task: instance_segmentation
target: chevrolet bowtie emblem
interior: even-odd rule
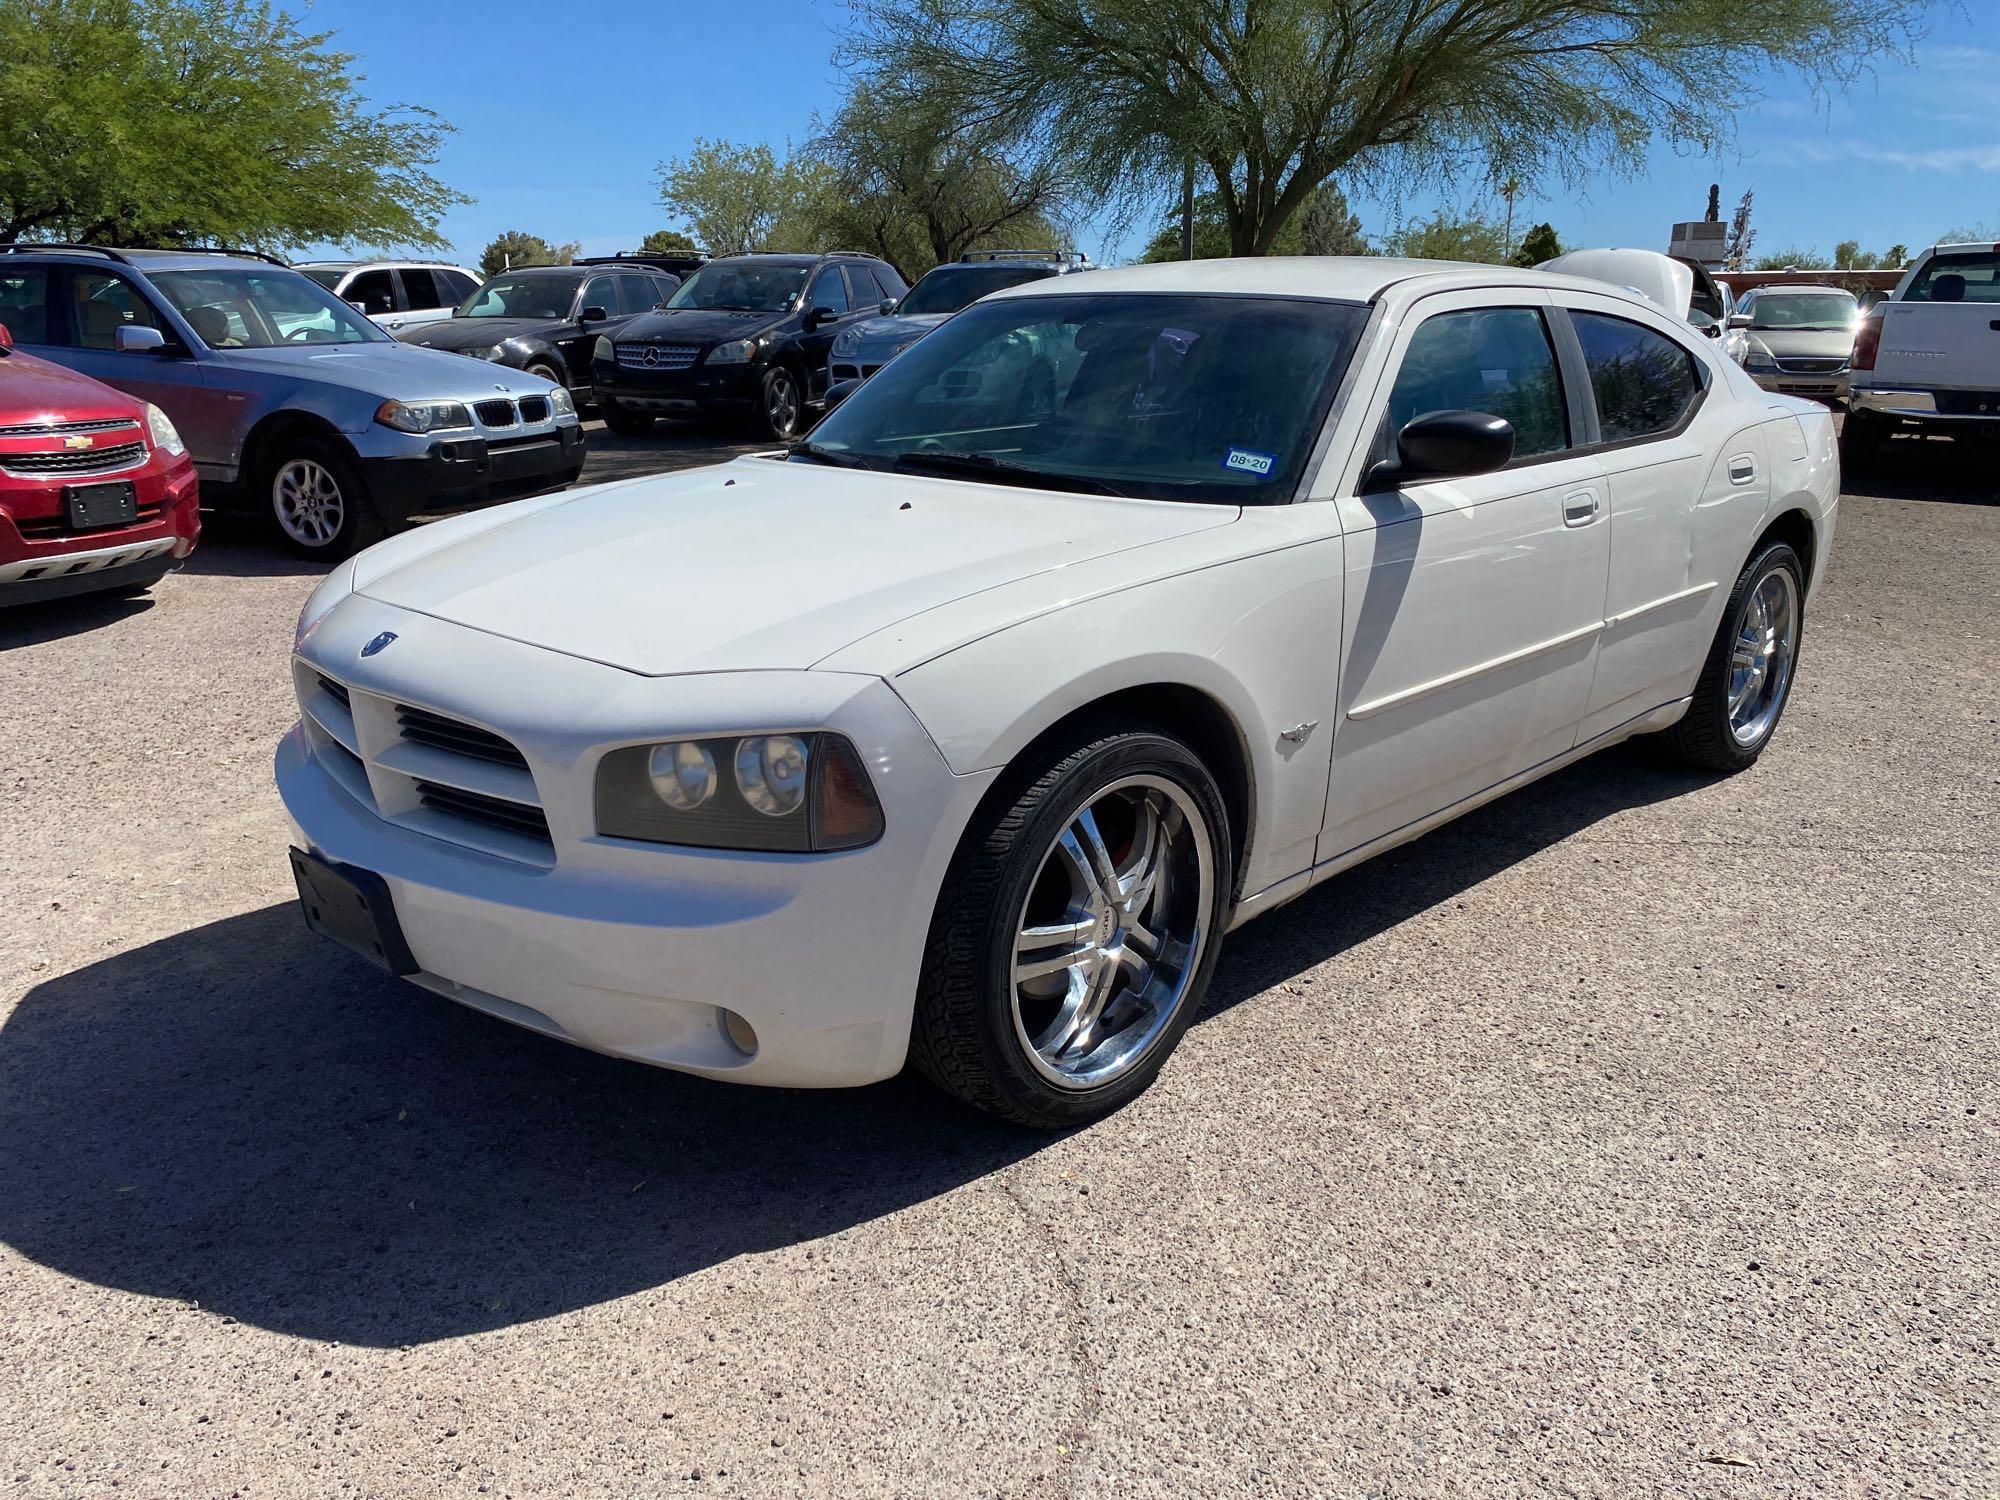
[[[65,447],[71,449],[86,449],[94,446],[94,438],[87,435],[71,435],[64,438]]]

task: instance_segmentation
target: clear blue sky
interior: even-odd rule
[[[668,7],[651,0],[595,0],[575,8],[499,0],[478,8],[384,0],[326,0],[303,16],[357,55],[372,99],[428,106],[454,125],[437,174],[478,201],[451,214],[442,230],[467,264],[496,232],[514,227],[601,253],[634,246],[643,233],[668,223],[653,180],[658,161],[684,152],[697,135],[781,144],[807,136],[814,113],[837,105],[842,81],[830,58],[848,14],[840,0],[747,0]],[[1911,65],[1886,62],[1840,97],[1816,103],[1795,80],[1768,80],[1765,98],[1740,116],[1738,148],[1718,161],[1655,150],[1648,172],[1636,180],[1601,175],[1581,188],[1517,206],[1517,225],[1549,218],[1566,244],[1664,247],[1667,224],[1701,215],[1709,182],[1720,182],[1725,216],[1745,187],[1755,189],[1759,253],[1795,246],[1825,249],[1850,236],[1874,250],[1900,240],[1916,248],[1953,227],[2000,226],[2000,2],[1973,0],[1965,11],[1941,6]],[[1499,212],[1470,191],[1383,202],[1355,194],[1367,231],[1377,233],[1440,204]],[[1081,246],[1099,261],[1135,253],[1145,234],[1110,243],[1100,227],[1086,225]]]

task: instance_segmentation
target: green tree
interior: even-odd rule
[[[567,265],[574,259],[580,248],[575,242],[555,246],[542,237],[518,230],[508,230],[495,237],[481,254],[480,269],[483,275],[491,277],[511,268],[550,265]]]
[[[1551,223],[1544,222],[1531,227],[1524,236],[1520,247],[1512,258],[1514,264],[1524,267],[1532,267],[1563,253],[1563,248]]]
[[[1831,263],[1824,254],[1814,249],[1791,247],[1757,258],[1747,269],[1757,271],[1782,271],[1790,268],[1809,269],[1830,268]]]
[[[1908,246],[1899,242],[1890,246],[1883,254],[1879,263],[1880,267],[1887,269],[1900,269],[1907,266],[1909,259]]]
[[[307,30],[262,0],[0,0],[0,243],[27,236],[75,238],[116,245],[226,243],[268,248],[310,244],[441,245],[436,224],[450,207],[469,201],[429,173],[448,127],[429,111],[405,106],[372,109],[359,93],[353,55],[331,48],[329,32]]]
[[[1360,222],[1337,187],[1325,183],[1303,211],[1280,232],[1269,253],[1276,255],[1369,255],[1374,253],[1361,229]],[[1217,193],[1197,193],[1195,204],[1194,258],[1198,259],[1225,258],[1232,254],[1227,218]],[[1141,262],[1166,262],[1181,259],[1181,218],[1175,210],[1148,241],[1138,257]]]
[[[1459,216],[1441,210],[1426,220],[1400,226],[1384,239],[1385,253],[1410,258],[1500,264],[1508,263],[1511,255],[1503,226],[1477,216]]]
[[[662,229],[647,234],[639,245],[639,252],[649,254],[700,254],[700,248],[693,239],[678,230]]]
[[[1361,256],[1374,253],[1362,229],[1360,220],[1337,185],[1330,181],[1322,184],[1309,196],[1297,217],[1301,253],[1310,255]]]
[[[1046,157],[1070,163],[1088,200],[1128,213],[1158,202],[1191,159],[1207,171],[1236,254],[1267,254],[1314,188],[1335,174],[1369,177],[1443,172],[1467,155],[1498,163],[1527,184],[1549,175],[1572,177],[1605,163],[1637,169],[1657,136],[1698,152],[1728,145],[1747,79],[1774,65],[1833,88],[1914,33],[1926,0],[1296,0],[856,0],[860,17],[845,54],[893,104],[936,99]]]
[[[803,230],[806,211],[818,185],[809,164],[779,159],[767,144],[746,145],[697,137],[687,156],[660,164],[658,178],[662,203],[687,222],[695,238],[715,257],[757,250],[810,248],[809,241],[793,244],[788,241]]]

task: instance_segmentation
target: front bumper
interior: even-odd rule
[[[457,510],[517,498],[575,482],[585,462],[586,444],[581,423],[573,419],[556,423],[543,431],[499,438],[480,436],[410,437],[401,442],[385,442],[376,436],[359,458],[371,499],[385,519],[401,522],[416,515]]]
[[[1749,370],[1745,368],[1757,385],[1764,390],[1825,400],[1846,398],[1850,385],[1850,375],[1846,370],[1829,373],[1810,373],[1779,370]]]
[[[310,629],[295,665],[304,718],[278,746],[275,777],[299,847],[384,878],[424,987],[485,1012],[600,1052],[721,1079],[781,1086],[857,1086],[901,1069],[930,914],[960,831],[991,775],[955,777],[902,701],[882,680],[844,673],[772,672],[645,678],[350,595]],[[886,812],[885,836],[868,848],[827,855],[774,855],[670,847],[596,835],[593,802],[597,760],[611,747],[671,737],[810,726],[843,732],[861,751]],[[538,855],[418,804],[408,790],[415,777],[492,776],[492,768],[456,768],[400,736],[396,709],[409,704],[490,728],[521,749],[549,828],[548,846]],[[722,1007],[748,1020],[759,1038],[754,1056],[737,1051],[722,1028]],[[359,648],[385,628],[398,632],[392,648],[364,661]],[[316,686],[321,672],[347,688],[346,711]]]
[[[193,464],[183,457],[166,466],[150,463],[133,475],[140,517],[133,524],[80,532],[70,529],[58,510],[62,485],[46,486],[46,494],[19,484],[0,494],[0,605],[30,603],[107,589],[146,587],[180,566],[193,551],[200,531],[197,483]]]
[[[685,415],[703,412],[746,412],[757,406],[765,365],[757,361],[713,366],[698,364],[684,370],[639,370],[596,359],[591,367],[591,387],[597,402],[610,401],[636,413],[652,415]]]

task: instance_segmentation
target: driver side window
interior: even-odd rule
[[[150,307],[128,283],[116,276],[90,271],[80,271],[73,274],[71,283],[76,343],[79,348],[114,350],[117,329],[125,325],[158,328],[158,321]]]
[[[1436,314],[1421,324],[1412,336],[1390,397],[1380,444],[1382,458],[1394,455],[1397,432],[1414,418],[1435,412],[1461,410],[1487,413],[1507,420],[1515,430],[1515,461],[1561,451],[1570,445],[1565,397],[1554,351],[1541,312],[1530,307],[1497,307]]]
[[[849,310],[849,304],[840,270],[837,266],[826,266],[813,281],[812,291],[806,303],[808,310],[821,307],[830,308],[838,315],[845,316]]]

